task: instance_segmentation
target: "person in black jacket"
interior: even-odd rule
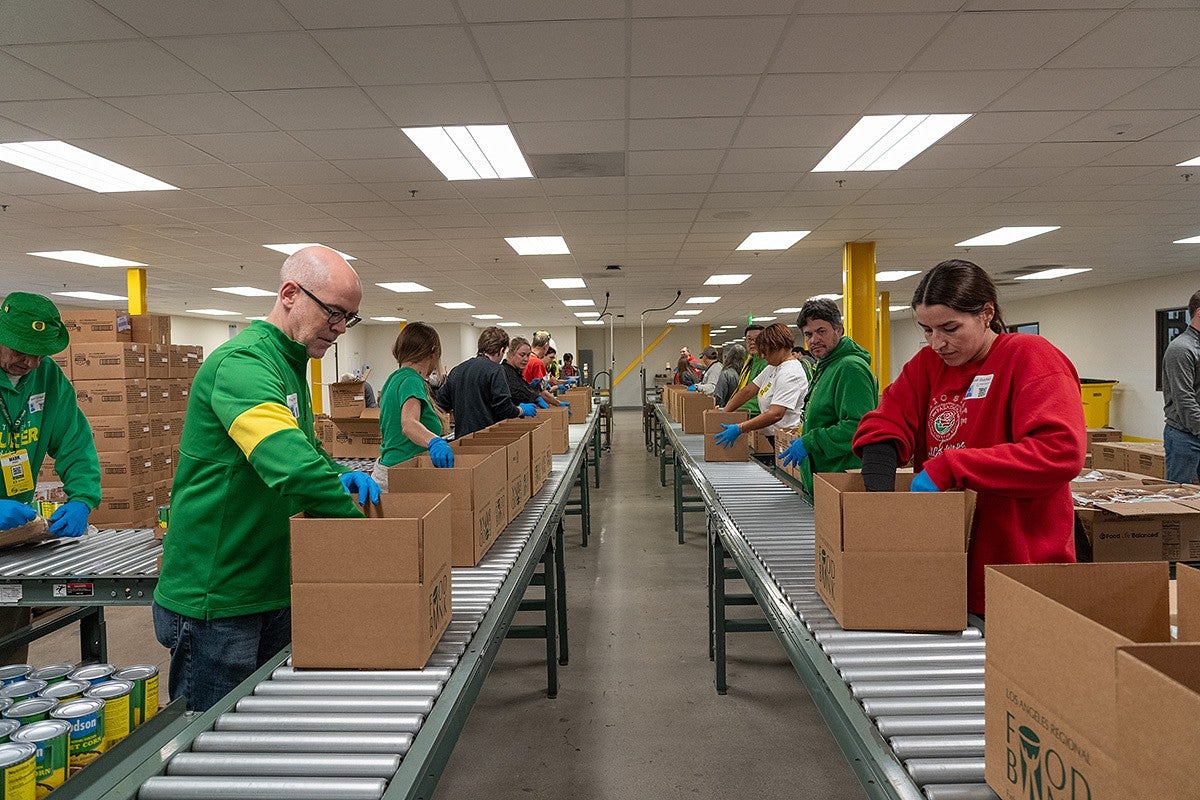
[[[532,351],[530,342],[522,337],[515,337],[509,343],[503,367],[514,402],[526,402],[533,403],[542,409],[551,406],[569,406],[568,402],[561,400],[545,389],[539,390],[531,386],[524,378],[524,370],[531,357]]]
[[[514,400],[500,362],[509,342],[508,333],[497,327],[488,327],[483,330],[479,338],[477,355],[453,368],[434,396],[435,403],[444,409],[452,410],[454,414],[454,432],[456,438],[478,431],[504,419],[536,415],[537,409],[533,402],[522,402]]]

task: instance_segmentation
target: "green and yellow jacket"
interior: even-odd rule
[[[6,413],[0,415],[0,457],[22,450],[27,452],[34,483],[47,454],[55,459],[55,470],[62,479],[68,500],[81,502],[93,509],[99,505],[101,495],[99,463],[90,425],[78,406],[75,390],[52,358],[43,358],[38,367],[20,379],[14,386],[7,374],[0,372],[0,399]],[[20,502],[33,500],[33,489],[9,496],[4,484],[0,482],[0,497]]]
[[[337,477],[346,470],[324,452],[314,434],[310,392],[305,380],[308,357],[306,348],[269,323],[258,320],[212,353],[195,376],[186,413],[172,495],[171,517],[155,599],[161,606],[191,618],[210,619],[277,610],[290,605],[289,517],[302,511],[320,517],[358,517],[362,514]]]
[[[879,396],[878,384],[870,366],[871,354],[846,335],[829,353],[817,362],[804,408],[801,438],[810,457],[801,464],[802,484],[811,496],[813,472],[840,472],[861,467],[861,460],[852,452],[851,443],[862,416],[877,407]]]
[[[740,372],[738,385],[735,391],[740,390],[747,385],[763,371],[768,364],[765,358],[757,355],[748,355]],[[739,410],[747,411],[752,419],[760,413],[760,409],[757,394],[740,407]]]

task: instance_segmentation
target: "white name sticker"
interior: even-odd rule
[[[45,397],[45,393],[38,393],[30,396],[28,404],[29,413],[33,414],[41,412],[44,407]]]
[[[0,584],[0,604],[15,604],[20,602],[23,597],[22,584]]]
[[[289,409],[295,418],[299,419],[300,411],[298,401],[298,395],[294,393],[287,395],[286,401]]]
[[[974,378],[963,399],[980,399],[986,397],[989,389],[993,381],[994,375],[990,374],[987,375],[979,375]]]

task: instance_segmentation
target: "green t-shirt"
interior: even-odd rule
[[[380,462],[386,466],[393,466],[425,452],[426,448],[415,443],[403,434],[401,412],[404,403],[414,397],[421,403],[420,422],[432,433],[439,436],[443,433],[441,421],[434,409],[424,380],[412,367],[403,367],[390,375],[384,384],[379,396],[382,443]]]

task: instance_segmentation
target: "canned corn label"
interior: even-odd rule
[[[157,511],[158,527],[165,529],[168,527],[170,514],[170,505],[159,506]]]
[[[72,776],[100,756],[104,749],[105,738],[104,731],[104,702],[86,699],[66,704],[54,712],[54,717],[68,722],[71,726],[69,738],[69,772]]]
[[[137,727],[154,716],[157,712],[159,703],[158,673],[156,667],[143,667],[139,666],[124,669],[115,674],[113,678],[130,682],[133,686],[130,696],[130,730]]]
[[[88,692],[86,696],[104,700],[103,721],[103,742],[102,751],[106,752],[122,740],[129,734],[131,726],[131,714],[130,691],[133,687],[126,682],[123,693],[116,695],[114,691],[102,695],[98,693]],[[119,683],[112,681],[104,685],[107,687]]]
[[[2,776],[3,800],[35,800],[36,767],[34,752],[30,752],[27,756],[13,763],[8,764],[2,768]],[[4,761],[10,760],[10,753],[4,752]],[[28,745],[28,751],[35,751],[34,747]],[[19,747],[17,744],[10,747]]]
[[[20,741],[32,744],[37,748],[35,759],[35,792],[37,800],[41,800],[56,788],[62,785],[67,779],[70,726],[66,723],[56,720],[29,727],[17,735]]]

